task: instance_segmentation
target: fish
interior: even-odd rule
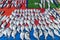
[[[57,7],[58,7],[58,3],[57,0],[53,0],[53,1],[56,6]]]
[[[26,40],[30,40],[30,35],[27,31],[25,34],[25,38]]]
[[[44,32],[45,40],[46,40],[46,37],[47,39],[48,34],[46,30],[44,30]]]
[[[15,31],[13,30],[11,34],[14,39],[15,39],[15,36],[17,32],[15,29]]]
[[[58,31],[59,30],[54,29],[54,34],[60,37],[60,35]]]
[[[48,4],[48,8],[50,9],[50,0],[46,0]]]
[[[25,26],[25,30],[28,32],[30,32],[29,27],[27,26]]]
[[[25,33],[23,32],[21,32],[20,35],[21,40],[24,40],[25,37]]]
[[[43,35],[43,33],[41,29],[39,31],[39,37]]]
[[[25,28],[22,24],[21,29],[22,33],[23,32]]]
[[[39,35],[37,31],[34,31],[33,36],[39,40]]]
[[[48,34],[54,39],[54,32],[53,34],[52,30],[48,30]]]
[[[3,31],[0,32],[0,37],[4,36],[3,35]]]
[[[1,25],[1,28],[5,29],[4,28],[6,27],[7,23],[5,22]]]
[[[20,34],[21,27],[19,26],[18,25],[17,30]]]

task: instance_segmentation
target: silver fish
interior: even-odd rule
[[[39,40],[39,35],[37,31],[34,31],[33,36]]]
[[[12,34],[11,34],[14,39],[17,32],[15,29],[13,32],[12,30]]]
[[[5,28],[7,23],[5,22],[0,26],[4,29]]]
[[[22,33],[25,28],[22,24],[21,29]]]
[[[54,39],[54,35],[52,31],[53,30],[48,30],[48,34]]]
[[[54,34],[60,37],[60,36],[59,32],[55,29],[54,30]]]
[[[17,30],[20,34],[20,31],[21,27],[19,26],[18,25]]]
[[[41,29],[39,31],[39,37],[43,35],[43,33]]]
[[[30,32],[29,27],[27,26],[25,26],[25,30],[29,32]]]
[[[23,32],[21,32],[20,35],[21,40],[24,40],[25,37],[25,33]]]
[[[25,38],[26,40],[30,40],[30,35],[27,31],[25,34]]]
[[[48,35],[47,31],[45,30],[44,29],[45,40],[46,40],[46,39]]]

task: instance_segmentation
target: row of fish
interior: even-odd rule
[[[45,5],[48,5],[48,8],[51,8],[51,4],[54,4],[57,8],[59,5],[60,1],[58,0],[40,0],[40,3],[36,2],[35,5],[38,5],[42,8],[46,8],[47,6]],[[53,8],[54,8],[54,7],[53,6]]]
[[[0,8],[9,7],[13,7],[20,8],[22,3],[24,3],[25,0],[9,0],[11,1],[7,0],[0,0]]]
[[[10,1],[10,4],[8,3],[9,2],[9,0],[6,0],[6,1],[5,0],[3,4],[0,4],[0,8],[3,8],[3,7],[13,7],[13,6],[18,8],[20,8],[22,3],[26,3],[27,0],[25,1],[25,0],[17,0],[17,1],[16,0],[12,0]],[[57,7],[59,6],[60,1],[57,1],[57,0],[40,0],[40,3],[38,3],[36,2],[35,5],[39,5],[41,8],[46,8],[46,4],[48,5],[48,8],[50,8],[51,7],[51,3],[54,4]],[[18,1],[18,4],[17,4],[17,1]],[[24,4],[24,5],[27,5],[27,4]],[[2,2],[2,1],[1,1]],[[48,3],[48,4],[47,4]]]
[[[41,40],[38,38],[41,37],[44,33],[45,39],[46,39],[49,34],[54,40],[54,34],[60,37],[60,33],[59,35],[60,29],[60,15],[56,16],[58,15],[56,15],[57,13],[55,9],[50,9],[52,10],[46,9],[43,15],[40,11],[41,10],[35,9],[24,9],[26,10],[20,9],[16,9],[16,11],[15,9],[9,17],[5,15],[6,16],[2,16],[0,13],[0,27],[1,25],[0,30],[0,37],[2,37],[4,35],[10,37],[11,35],[14,39],[17,32],[21,33],[20,34],[20,38],[23,40],[24,40],[24,38],[27,40],[32,40],[30,39],[31,35],[30,37],[30,31],[31,33],[32,29],[34,30],[33,35],[36,39],[37,37],[37,40]],[[50,18],[50,16],[53,16],[54,18],[53,22]],[[38,22],[37,26],[36,24],[35,26],[35,20],[39,21]],[[6,28],[6,26],[9,22],[10,24],[8,28]],[[4,22],[3,23],[3,21],[4,21]],[[26,24],[27,24],[27,25],[26,26]],[[52,30],[53,30],[53,31],[52,32]]]

